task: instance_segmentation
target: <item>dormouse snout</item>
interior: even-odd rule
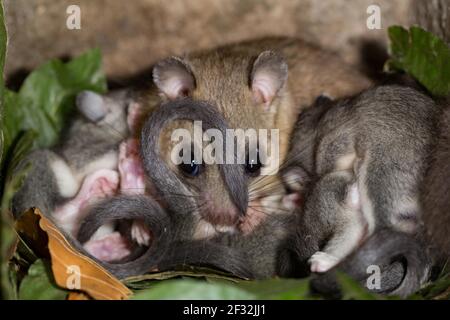
[[[208,199],[203,209],[204,210],[200,210],[200,214],[206,221],[215,226],[236,226],[240,219],[245,213],[240,212],[232,203],[220,203],[211,199]]]

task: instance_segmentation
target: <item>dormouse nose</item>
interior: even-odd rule
[[[217,201],[211,200],[213,201],[208,201],[201,212],[202,217],[207,221],[213,225],[228,226],[232,226],[237,224],[240,218],[243,214],[241,212],[234,204],[230,202],[226,203],[226,202]]]

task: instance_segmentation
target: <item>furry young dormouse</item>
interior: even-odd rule
[[[62,135],[60,144],[51,149],[42,149],[33,152],[19,165],[19,169],[30,164],[30,169],[21,187],[13,199],[13,213],[17,217],[29,208],[36,207],[56,220],[60,226],[70,233],[77,223],[77,210],[66,216],[60,217],[54,213],[59,206],[73,198],[80,192],[80,188],[85,185],[86,200],[93,200],[93,198],[108,194],[118,183],[118,174],[116,170],[118,165],[119,143],[129,135],[127,120],[127,112],[131,99],[128,91],[116,91],[103,96],[93,92],[87,91],[78,94],[76,104],[78,113],[72,123]]]
[[[309,232],[299,235],[313,245],[300,247],[302,259],[311,259],[311,271],[324,272],[335,266],[342,258],[349,254],[361,243],[378,229],[384,228],[413,235],[420,231],[420,209],[419,189],[427,167],[427,160],[435,135],[436,120],[441,111],[432,99],[413,89],[399,86],[380,86],[368,90],[352,98],[332,103],[319,98],[319,103],[300,115],[292,141],[291,153],[288,157],[283,175],[287,184],[291,189],[301,193],[307,183],[308,179],[312,180],[312,190],[306,192],[306,200],[304,216],[319,217],[317,221],[329,221],[327,215],[331,214],[335,220],[331,230],[314,230],[314,223],[309,228]],[[341,195],[337,204],[322,196],[340,184]],[[328,206],[341,208],[354,213],[355,217],[346,221],[340,210],[329,210]],[[323,200],[321,205],[314,205],[313,201],[317,197]],[[339,232],[342,228],[342,223],[348,232]]]
[[[297,113],[304,107],[310,105],[315,97],[324,92],[336,97],[348,96],[368,87],[370,83],[367,79],[334,55],[299,39],[279,38],[268,38],[224,46],[219,48],[166,59],[156,64],[153,71],[153,77],[157,90],[163,101],[180,99],[187,96],[196,101],[202,101],[214,105],[224,117],[231,128],[251,129],[279,129],[279,163],[283,161],[287,151],[289,138]],[[246,231],[250,230],[268,215],[279,211],[278,201],[284,191],[276,175],[265,175],[266,167],[262,167],[257,159],[251,159],[258,165],[251,165],[245,170],[252,175],[249,179],[249,201],[246,222],[239,228]],[[198,199],[208,199],[207,206],[222,213],[225,218],[234,215],[237,209],[226,193],[224,184],[217,170],[209,172],[215,179],[207,179],[200,182],[190,181],[190,185],[195,185],[189,192]],[[171,150],[171,144],[167,142],[168,134],[163,134],[161,143],[163,158],[167,163]],[[204,223],[204,230],[214,230],[217,225]],[[180,125],[174,122],[174,127]]]
[[[450,258],[450,238],[449,234],[450,230],[450,99],[447,98],[444,111],[440,119],[438,129],[438,138],[431,154],[431,160],[422,187],[422,218],[427,236],[431,243],[438,249],[445,259]]]

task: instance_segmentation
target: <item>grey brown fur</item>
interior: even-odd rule
[[[423,191],[422,202],[423,206],[422,215],[424,224],[428,238],[446,259],[450,258],[450,101],[445,101],[445,109],[439,123],[439,133],[436,145],[433,150],[430,165],[423,184]]]
[[[395,86],[382,86],[370,89],[353,98],[337,102],[333,105],[314,107],[300,115],[296,131],[292,138],[292,150],[288,160],[288,165],[300,167],[315,177],[321,177],[331,172],[345,170],[354,171],[363,203],[367,201],[373,206],[374,217],[365,216],[369,224],[369,230],[373,230],[376,225],[370,225],[370,220],[375,219],[377,224],[396,229],[408,229],[410,223],[413,227],[417,224],[419,209],[418,202],[419,188],[426,170],[428,157],[436,132],[436,124],[441,110],[429,97],[410,88]],[[348,155],[355,155],[344,167],[337,165],[341,158]],[[402,211],[401,207],[408,207]]]

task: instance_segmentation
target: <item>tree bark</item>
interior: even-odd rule
[[[450,0],[414,0],[412,18],[412,22],[421,26],[427,30],[435,34],[443,39],[448,43],[450,43]]]

